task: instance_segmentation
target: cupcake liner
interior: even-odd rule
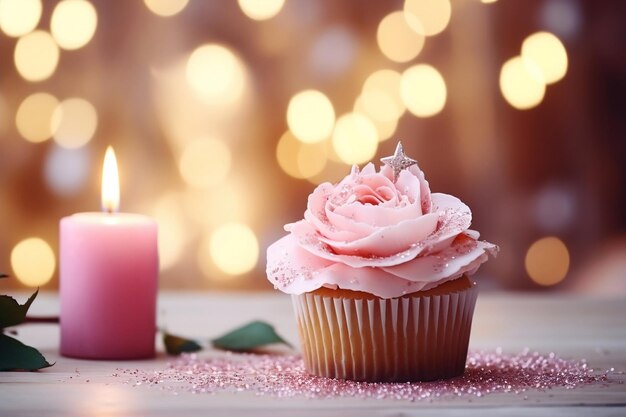
[[[415,296],[387,299],[357,299],[337,297],[326,297],[309,293],[292,296],[302,347],[304,363],[309,372],[320,376],[361,381],[424,381],[454,377],[462,374],[465,367],[473,313],[478,291],[474,285],[468,289],[443,295]]]

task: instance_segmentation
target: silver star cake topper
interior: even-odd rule
[[[393,168],[394,176],[394,181],[397,179],[401,171],[413,165],[417,165],[417,161],[406,156],[404,152],[403,147],[399,140],[393,156],[381,158],[381,162],[390,167]]]

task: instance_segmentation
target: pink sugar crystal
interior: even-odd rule
[[[411,383],[368,383],[329,379],[310,375],[305,371],[301,356],[227,354],[218,358],[200,358],[193,354],[183,356],[164,369],[152,372],[133,370],[118,370],[117,377],[129,377],[128,384],[158,386],[162,389],[176,393],[184,391],[195,393],[210,393],[250,391],[260,395],[270,395],[276,397],[334,398],[345,397],[367,399],[391,399],[412,401],[431,400],[442,397],[480,397],[493,393],[512,393],[519,394],[534,390],[542,391],[554,388],[572,389],[589,384],[606,382],[609,371],[599,372],[589,368],[585,360],[573,361],[560,358],[553,353],[544,355],[526,350],[518,355],[507,355],[498,350],[494,352],[477,351],[469,353],[465,375],[457,378],[433,382]]]

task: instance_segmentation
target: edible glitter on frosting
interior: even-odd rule
[[[479,233],[469,229],[472,218],[471,210],[456,197],[440,193],[432,193],[423,173],[415,162],[404,155],[400,147],[400,155],[382,159],[387,163],[378,172],[372,163],[368,164],[361,170],[354,165],[350,174],[337,184],[324,183],[318,186],[309,197],[303,220],[284,226],[289,233],[267,249],[267,276],[277,289],[289,294],[300,294],[324,287],[368,292],[383,298],[399,297],[410,292],[424,291],[466,274],[472,275],[488,257],[497,253],[497,246],[479,239]]]
[[[609,376],[616,370],[593,370],[584,360],[566,360],[553,353],[545,355],[527,349],[517,355],[504,354],[500,349],[493,351],[477,351],[469,353],[465,374],[456,378],[431,382],[391,383],[371,383],[332,379],[307,374],[301,356],[283,355],[228,354],[215,358],[200,358],[194,354],[184,355],[164,369],[152,371],[125,369],[117,369],[113,376],[124,379],[125,383],[134,386],[148,386],[172,393],[188,392],[199,394],[235,393],[245,391],[260,395],[288,398],[300,397],[321,399],[342,398],[418,401],[429,401],[454,397],[460,397],[468,400],[494,393],[511,393],[523,396],[527,399],[535,393],[553,389],[573,389],[592,384],[609,383]]]

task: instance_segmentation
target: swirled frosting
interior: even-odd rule
[[[415,164],[396,173],[390,166],[383,166],[378,172],[371,162],[360,171],[355,165],[349,175],[337,184],[325,183],[318,186],[309,197],[304,219],[284,226],[288,234],[271,245],[267,251],[267,278],[277,289],[290,294],[300,294],[313,291],[321,287],[337,288],[367,292],[383,298],[397,297],[413,292],[427,290],[465,274],[470,275],[498,249],[496,245],[478,240],[479,233],[469,229],[472,218],[470,209],[457,198],[446,194],[432,193],[422,171]]]

